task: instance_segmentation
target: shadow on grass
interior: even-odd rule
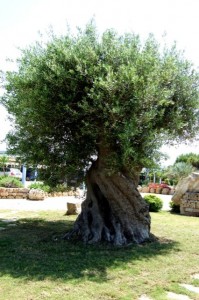
[[[143,245],[133,245],[121,248],[111,246],[106,244],[96,245],[83,245],[83,243],[76,241],[65,241],[61,239],[63,233],[71,228],[73,221],[67,220],[50,222],[42,219],[21,219],[16,222],[17,226],[9,227],[0,232],[0,276],[7,274],[16,278],[21,278],[29,280],[60,279],[66,280],[86,278],[98,282],[107,281],[107,268],[122,268],[126,263],[130,263],[132,268],[138,269],[138,262],[149,259],[158,255],[165,255],[173,249],[177,248],[177,243],[170,240],[164,240]]]

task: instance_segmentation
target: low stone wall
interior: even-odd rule
[[[180,205],[180,213],[184,215],[192,216],[196,216],[199,217],[199,192],[186,192],[182,197]]]
[[[82,197],[84,196],[84,191],[79,189],[75,189],[77,190],[71,190],[63,192],[54,192],[46,194],[49,196],[47,197],[65,197],[69,196]]]
[[[19,199],[24,198],[22,199],[39,200],[44,200],[44,198],[51,197],[61,197],[74,196],[78,197],[78,198],[82,196],[80,192],[78,191],[58,192],[48,193],[44,193],[43,191],[35,189],[21,188],[8,188],[0,187],[0,199]]]
[[[76,196],[76,192],[72,191],[67,191],[69,192],[55,192],[47,193],[47,196],[50,197],[61,197],[72,196]]]
[[[25,188],[2,188],[4,187],[0,188],[0,199],[19,199],[23,198],[24,199],[28,198],[29,189]]]
[[[139,192],[144,193],[151,193],[160,194],[169,195],[173,195],[175,191],[174,189],[164,188],[158,188],[160,187],[156,188],[142,187],[140,187],[138,188]]]

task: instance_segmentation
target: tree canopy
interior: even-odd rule
[[[172,166],[169,167],[165,173],[168,177],[168,178],[172,179],[177,180],[177,182],[182,179],[188,176],[193,172],[195,171],[195,169],[190,163],[182,161],[178,161],[180,162],[177,162]]]
[[[199,154],[193,153],[189,153],[187,154],[182,154],[176,158],[175,164],[181,162],[186,163],[191,165],[197,169],[199,169]]]
[[[106,157],[108,172],[121,169],[134,170],[139,167],[148,166],[157,156],[157,151],[162,143],[192,138],[198,129],[198,90],[199,78],[197,73],[192,66],[174,46],[162,50],[151,34],[143,44],[137,35],[128,33],[121,36],[112,30],[105,31],[102,35],[98,35],[95,25],[89,24],[75,36],[68,31],[65,36],[57,37],[52,35],[49,41],[45,43],[39,42],[22,51],[22,55],[18,60],[18,70],[5,73],[4,87],[6,91],[1,100],[14,120],[13,130],[7,135],[10,152],[20,154],[22,161],[45,165],[50,174],[56,171],[59,176],[85,169],[102,151]]]

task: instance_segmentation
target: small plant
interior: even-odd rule
[[[19,179],[13,177],[7,176],[1,176],[0,179],[0,185],[1,187],[12,188],[22,188],[23,186],[22,182],[19,181]]]
[[[71,190],[71,188],[66,186],[67,185],[61,184],[57,184],[56,187],[52,187],[51,190],[53,192],[66,192],[70,190]]]
[[[72,188],[70,188],[63,184],[59,184],[54,187],[50,186],[46,184],[37,182],[38,183],[33,183],[28,187],[31,189],[38,189],[42,190],[47,193],[56,192],[65,192],[70,190]]]
[[[180,205],[178,204],[176,204],[172,201],[170,201],[169,205],[171,209],[171,212],[176,213],[180,213]]]
[[[46,185],[42,183],[33,183],[28,187],[31,189],[39,189],[47,193],[51,192],[50,191],[50,186]]]
[[[144,199],[149,205],[149,211],[152,212],[157,212],[161,210],[163,206],[163,201],[158,197],[154,195],[147,195],[143,197],[145,198]]]

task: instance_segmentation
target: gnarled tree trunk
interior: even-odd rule
[[[132,242],[141,243],[150,239],[150,221],[149,208],[148,206],[141,196],[136,187],[138,182],[134,183],[132,179],[120,172],[108,176],[105,170],[103,163],[98,159],[91,167],[87,175],[87,196],[85,200],[82,204],[82,210],[75,223],[72,231],[66,234],[65,238],[69,238],[74,234],[78,234],[85,243],[94,243],[102,241],[106,241],[114,243],[116,245],[123,245]]]

